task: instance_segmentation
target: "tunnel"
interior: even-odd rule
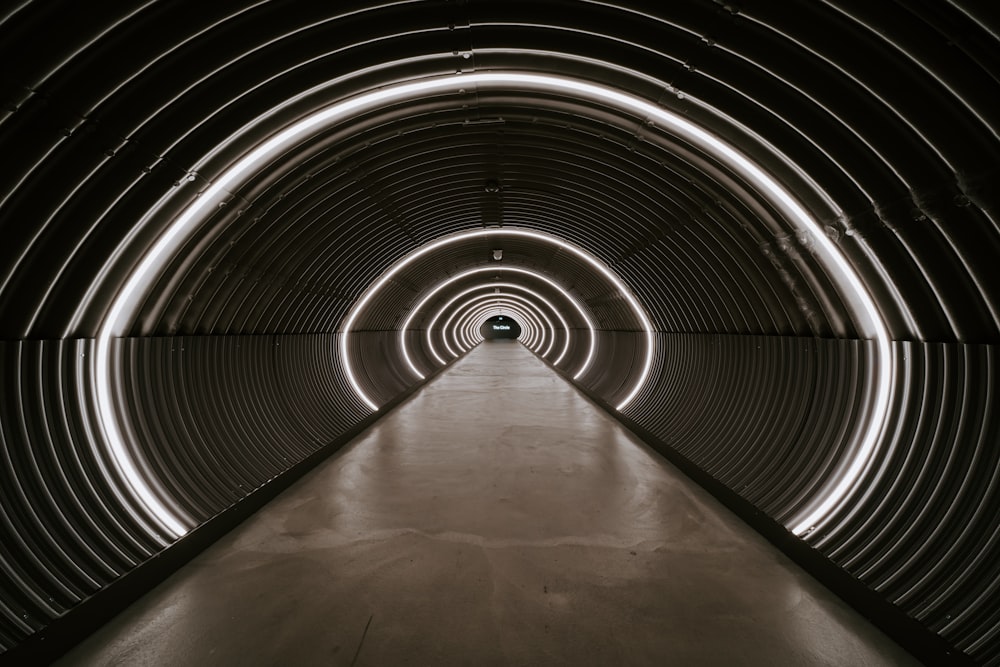
[[[482,336],[483,340],[500,339],[518,339],[524,333],[520,324],[513,318],[509,316],[500,315],[496,315],[485,320],[480,327],[480,333]],[[537,336],[533,335],[535,331],[529,330],[527,337],[533,341],[538,341]]]
[[[417,391],[483,347],[483,327],[502,314],[517,322],[521,345],[918,658],[932,664],[1000,664],[1000,427],[997,417],[1000,325],[1000,26],[993,8],[970,0],[819,1],[427,0],[416,2],[80,2],[25,0],[0,9],[3,177],[0,195],[0,428],[4,457],[0,467],[0,661],[53,661]]]

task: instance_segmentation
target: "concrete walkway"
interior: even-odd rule
[[[582,396],[517,342],[494,341],[482,345],[68,655],[61,665],[680,665],[910,665],[915,661]]]

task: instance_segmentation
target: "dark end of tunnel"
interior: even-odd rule
[[[503,339],[518,339],[523,331],[517,321],[508,316],[499,315],[490,318],[484,322],[480,328],[480,333],[486,340]]]
[[[55,662],[163,582],[274,499],[326,459],[340,452],[347,444],[454,364],[456,359],[441,367],[394,398],[344,432],[338,437],[228,508],[195,528],[186,535],[92,595],[41,629],[0,655],[0,665],[43,665]],[[508,339],[499,342],[515,342]]]

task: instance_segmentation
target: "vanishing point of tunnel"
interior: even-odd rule
[[[0,172],[0,663],[78,665],[455,665],[1000,665],[1000,360],[1000,24],[990,3],[971,0],[640,0],[122,1],[19,0],[0,7]]]
[[[772,664],[912,665],[918,663],[738,520],[517,343],[500,339],[482,344],[342,450],[73,651],[60,664],[339,664],[439,664]]]

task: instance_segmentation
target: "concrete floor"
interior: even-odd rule
[[[517,343],[497,340],[480,346],[357,439],[66,656],[62,665],[910,665],[914,660],[631,435]]]

